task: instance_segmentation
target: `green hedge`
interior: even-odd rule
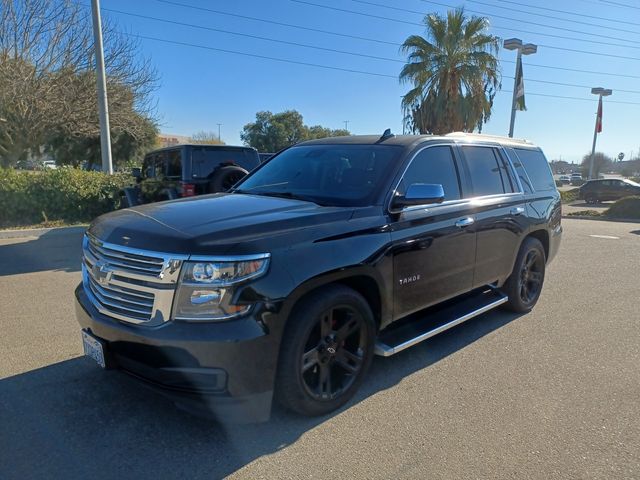
[[[612,218],[629,219],[640,219],[640,196],[629,196],[631,197],[626,197],[617,201],[606,211],[605,215]]]
[[[87,222],[102,214],[117,209],[119,201],[118,193],[121,188],[132,183],[132,176],[120,174],[110,176],[99,172],[93,172],[70,168],[64,168],[34,172],[0,168],[0,227],[36,224],[50,221],[79,222]]]

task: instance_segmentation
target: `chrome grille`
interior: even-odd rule
[[[109,247],[93,238],[88,237],[88,252],[97,259],[103,259],[108,262],[111,266],[139,273],[155,276],[159,275],[162,270],[164,262],[163,258],[149,256],[127,252]]]
[[[174,291],[182,262],[187,257],[139,250],[103,242],[86,233],[83,243],[83,260],[82,269],[84,290],[96,309],[103,314],[125,322],[155,326],[169,320]]]

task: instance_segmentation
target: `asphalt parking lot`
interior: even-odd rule
[[[336,414],[320,418],[302,418],[276,409],[270,422],[257,425],[220,425],[176,410],[172,404],[115,371],[104,372],[82,354],[80,334],[73,315],[72,292],[79,280],[81,234],[50,233],[40,238],[0,239],[0,479],[51,478],[290,478],[449,478],[630,479],[640,477],[640,224],[566,219],[562,250],[549,268],[541,301],[531,314],[518,316],[501,311],[490,312],[390,358],[376,358],[367,380],[355,400]]]

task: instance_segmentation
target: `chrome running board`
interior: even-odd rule
[[[449,301],[446,306],[427,309],[420,316],[412,315],[410,319],[398,321],[398,326],[394,323],[381,332],[376,342],[374,353],[380,356],[388,357],[419,343],[507,302],[508,298],[502,293],[491,287],[464,296],[462,299]]]

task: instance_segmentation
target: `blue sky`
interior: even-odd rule
[[[639,119],[640,108],[640,3],[636,0],[536,0],[476,0],[472,1],[376,0],[250,0],[170,0],[173,4],[157,0],[101,0],[104,16],[116,19],[125,31],[162,40],[140,39],[143,54],[151,59],[160,74],[160,87],[156,93],[162,132],[189,135],[201,130],[216,131],[220,122],[223,141],[239,145],[242,126],[254,119],[256,111],[298,109],[307,124],[343,129],[345,119],[352,134],[378,133],[389,127],[395,132],[402,132],[401,96],[410,88],[396,80],[403,60],[398,47],[408,35],[425,33],[419,24],[426,13],[447,11],[447,6],[464,6],[468,13],[490,18],[492,33],[502,38],[516,37],[539,45],[537,54],[524,58],[527,112],[518,112],[514,136],[529,139],[542,146],[548,157],[577,162],[591,147],[598,98],[590,94],[590,87],[600,86],[614,90],[613,96],[605,98],[603,130],[598,139],[598,149],[610,155],[640,153]],[[507,135],[512,93],[502,92],[497,95],[491,120],[484,128],[483,133]],[[176,42],[384,75],[377,76],[283,62],[166,42]],[[273,24],[180,6],[176,3],[363,38],[358,39]],[[206,29],[216,29],[354,53],[358,56],[251,38]],[[515,64],[502,62],[503,90],[512,90]],[[116,10],[205,27],[196,28],[108,11]],[[499,59],[514,62],[516,53],[502,49]],[[600,73],[580,73],[533,65],[595,71]],[[370,17],[324,8],[318,5],[364,13]],[[532,93],[579,98],[583,100],[536,96]],[[580,85],[576,87],[537,82],[533,80]],[[559,48],[597,53],[593,55]],[[559,13],[553,9],[580,14]]]

